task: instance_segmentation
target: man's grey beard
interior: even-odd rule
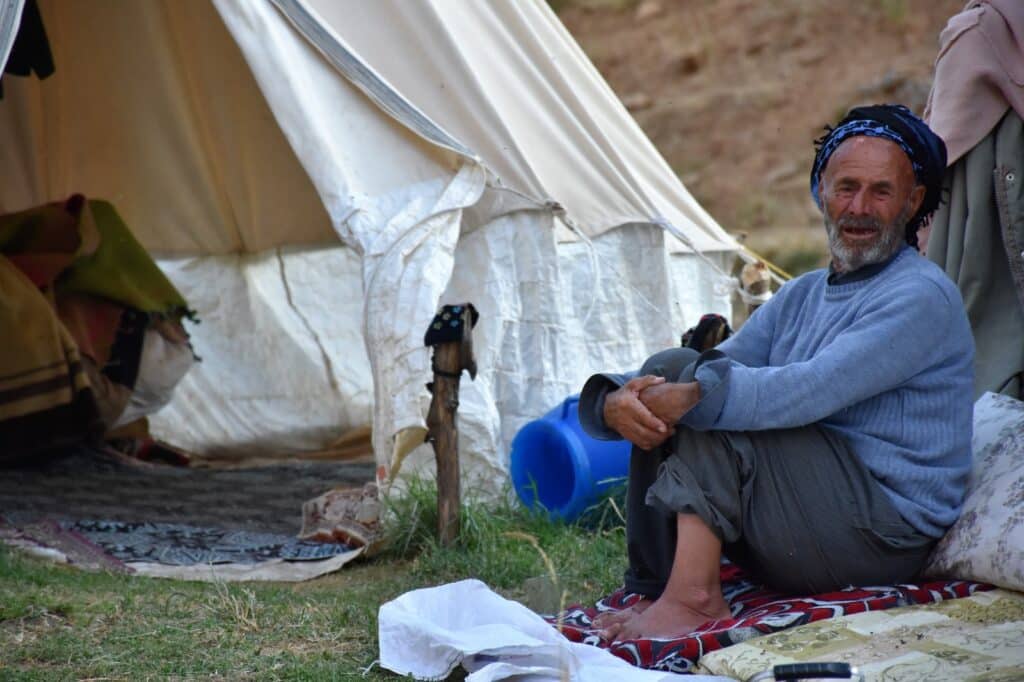
[[[909,202],[891,224],[886,225],[877,219],[869,216],[858,217],[844,216],[834,222],[825,210],[824,217],[834,269],[847,274],[866,265],[884,262],[900,249],[905,237],[905,226],[909,218]],[[851,247],[844,243],[841,237],[841,231],[843,227],[858,228],[872,228],[879,231],[879,239],[871,245],[863,248]]]

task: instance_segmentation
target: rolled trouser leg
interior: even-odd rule
[[[697,431],[680,426],[673,438],[673,451],[663,462],[657,479],[649,489],[646,501],[649,506],[668,512],[694,514],[701,518],[724,545],[737,542],[742,535],[744,498],[753,475],[752,462],[734,449],[730,433],[715,431]]]
[[[657,478],[660,465],[667,454],[665,447],[645,452],[634,445],[631,453],[626,505],[626,530],[628,566],[624,579],[624,584],[627,591],[639,593],[656,599],[664,589],[671,568],[676,542],[676,517],[674,513],[648,506],[645,501],[648,488]]]

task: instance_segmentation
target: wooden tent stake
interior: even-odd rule
[[[469,370],[471,378],[475,378],[476,366],[472,348],[472,329],[478,318],[475,308],[468,304],[443,306],[432,322],[425,338],[425,345],[433,347],[433,381],[426,386],[433,394],[427,418],[428,433],[426,438],[434,447],[437,467],[438,503],[438,537],[442,546],[450,546],[458,536],[460,524],[459,513],[461,500],[456,415],[459,402],[459,387],[462,370]]]

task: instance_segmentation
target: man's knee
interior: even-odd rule
[[[708,484],[712,481],[729,481],[729,485],[740,485],[751,468],[749,453],[735,447],[731,434],[718,431],[699,431],[683,426],[678,426],[672,438],[672,454],[669,458],[678,460],[678,464],[688,468],[702,485]]]
[[[683,382],[692,380],[692,369],[687,373],[691,376],[683,376],[683,371],[689,369],[692,364],[699,358],[700,354],[694,349],[679,347],[674,347],[659,352],[646,359],[640,370],[640,375],[651,375],[663,377],[670,382]]]

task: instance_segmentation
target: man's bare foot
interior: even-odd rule
[[[731,613],[725,601],[720,597],[708,600],[701,600],[693,605],[663,595],[648,608],[641,613],[635,613],[625,622],[609,625],[605,630],[605,637],[615,641],[620,641],[644,638],[667,638],[683,636],[695,630],[706,622],[731,618]]]
[[[593,629],[605,629],[609,627],[613,624],[620,624],[624,623],[637,614],[641,613],[653,604],[652,600],[645,598],[641,598],[640,600],[629,607],[616,611],[606,611],[596,616],[591,623]]]

